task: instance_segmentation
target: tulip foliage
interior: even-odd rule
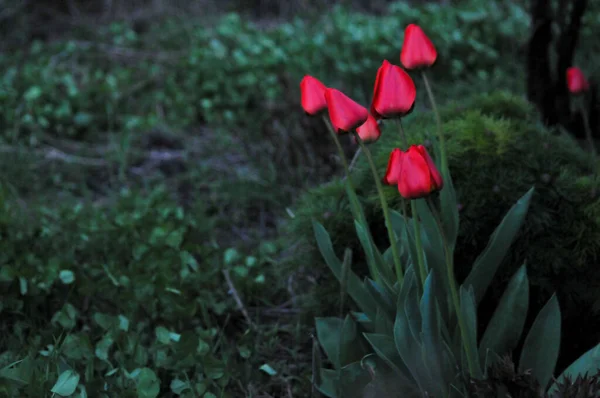
[[[405,210],[388,209],[384,196],[380,194],[391,246],[382,251],[375,245],[347,168],[347,192],[350,197],[356,232],[364,251],[370,274],[362,281],[351,269],[351,255],[347,252],[342,262],[335,253],[329,233],[320,223],[313,221],[316,243],[326,263],[341,284],[343,296],[347,294],[354,302],[356,310],[340,317],[316,318],[317,340],[334,369],[322,368],[318,349],[314,351],[314,387],[327,397],[467,397],[469,379],[486,379],[489,369],[523,342],[518,364],[519,372],[530,371],[541,387],[540,393],[555,391],[562,380],[600,369],[600,344],[579,358],[555,380],[553,376],[559,352],[561,314],[557,298],[553,295],[537,315],[522,341],[529,304],[529,285],[525,263],[512,277],[492,317],[482,334],[477,329],[477,308],[491,284],[497,270],[524,222],[534,191],[532,187],[512,207],[490,237],[488,245],[475,261],[469,274],[459,287],[455,279],[453,258],[459,228],[458,205],[449,169],[444,163],[443,145],[434,145],[434,160],[422,144],[392,151],[385,175],[381,179],[364,144],[376,141],[380,134],[376,119],[400,119],[413,109],[415,96],[414,83],[403,69],[385,60],[376,76],[373,102],[370,112],[337,90],[314,85],[325,97],[334,133],[352,133],[369,160],[377,187],[381,194],[381,183],[397,186],[399,195],[411,204],[411,218]],[[435,48],[419,27],[412,25],[406,37],[401,59],[406,68],[425,68],[432,65],[436,56]],[[306,86],[302,88],[303,99],[315,95]]]

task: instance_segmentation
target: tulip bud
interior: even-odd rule
[[[380,128],[376,120],[373,116],[369,114],[366,122],[362,125],[356,129],[357,133],[361,140],[365,143],[371,143],[377,141],[381,135]]]
[[[300,84],[301,94],[301,103],[305,112],[310,115],[315,115],[327,110],[327,103],[325,97],[326,86],[316,78],[306,75],[302,80]]]
[[[352,132],[367,121],[369,114],[366,108],[357,103],[338,90],[330,88],[326,90],[325,96],[331,122],[335,130],[339,134]]]
[[[418,25],[410,24],[405,28],[404,40],[400,56],[401,62],[406,69],[415,69],[429,67],[433,65],[437,58],[437,52],[432,42]]]
[[[377,73],[374,89],[371,107],[371,113],[376,119],[399,117],[403,116],[411,112],[415,103],[416,93],[416,88],[412,79],[403,69],[384,60]]]
[[[398,189],[401,195],[407,199],[415,199],[424,197],[443,188],[443,178],[423,145],[412,145],[402,157],[398,182]]]
[[[397,185],[399,176],[403,153],[399,148],[395,148],[391,153],[388,161],[388,165],[383,179],[383,183],[387,185]]]
[[[567,84],[569,91],[573,94],[579,94],[589,89],[589,84],[582,70],[576,67],[571,67],[566,70]]]

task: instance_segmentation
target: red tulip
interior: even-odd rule
[[[401,117],[411,112],[416,98],[416,90],[414,82],[410,77],[403,69],[384,60],[377,73],[373,96],[373,100],[371,106],[371,112],[376,119],[384,118]]]
[[[418,25],[413,24],[409,24],[405,30],[404,40],[400,56],[401,62],[406,69],[413,69],[429,67],[433,65],[437,58],[437,52],[432,42]]]
[[[391,154],[389,159],[388,166],[383,182],[389,185],[397,184],[400,195],[407,199],[415,199],[427,196],[433,192],[443,188],[443,180],[433,161],[423,145],[412,145],[405,153],[398,149],[394,149]]]
[[[366,108],[357,103],[338,90],[329,88],[326,91],[325,96],[331,122],[334,127],[335,131],[339,134],[343,132],[352,132],[367,121],[369,114]]]
[[[387,185],[397,185],[400,173],[400,169],[402,162],[402,156],[405,154],[400,149],[396,148],[390,153],[387,169],[383,179],[383,183]]]
[[[310,115],[314,115],[326,110],[327,106],[325,95],[327,88],[324,84],[314,77],[305,75],[300,84],[301,94],[301,104],[306,113]]]
[[[569,91],[573,94],[579,94],[589,89],[589,84],[583,72],[579,68],[575,67],[571,67],[566,70],[567,84]]]
[[[370,143],[374,142],[378,140],[381,134],[380,128],[376,120],[370,113],[366,122],[362,125],[356,129],[357,132],[361,140],[365,143]]]

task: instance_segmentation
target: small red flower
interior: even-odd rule
[[[357,103],[338,90],[334,89],[328,88],[325,94],[331,122],[335,130],[339,134],[345,132],[352,132],[367,121],[369,114],[366,108]]]
[[[356,129],[357,132],[361,140],[365,143],[371,143],[377,141],[381,135],[381,131],[376,119],[370,114],[369,114],[366,122]]]
[[[567,85],[569,90],[572,94],[579,94],[589,89],[589,84],[582,70],[577,67],[569,67],[566,72],[567,81]]]
[[[390,153],[390,155],[386,172],[383,179],[383,183],[387,185],[398,185],[398,179],[400,174],[400,170],[402,162],[402,156],[405,154],[400,149],[396,148]]]
[[[437,52],[434,45],[419,26],[414,24],[410,24],[405,28],[404,40],[400,57],[401,62],[406,69],[415,69],[429,67],[433,65],[437,58]]]
[[[398,174],[398,189],[401,195],[407,199],[415,199],[424,197],[443,188],[443,180],[433,161],[423,145],[412,145],[400,158],[400,170]]]
[[[378,70],[375,83],[371,108],[371,112],[375,118],[390,118],[403,116],[411,112],[413,108],[416,96],[416,90],[414,82],[410,77],[403,69],[384,60],[381,66]]]
[[[306,113],[310,115],[315,115],[326,110],[327,106],[325,95],[327,88],[321,81],[311,76],[305,75],[300,84],[301,94],[301,104]]]

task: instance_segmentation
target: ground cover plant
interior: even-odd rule
[[[535,123],[536,113],[522,100],[523,66],[514,60],[523,57],[529,20],[525,7],[517,2],[466,1],[455,5],[395,3],[377,17],[340,6],[308,18],[296,18],[266,27],[233,13],[214,18],[171,16],[141,22],[125,19],[104,25],[73,23],[54,36],[25,45],[22,41],[2,43],[0,55],[0,299],[2,337],[0,341],[0,396],[213,397],[303,397],[311,394],[314,316],[335,314],[310,287],[317,284],[337,291],[337,281],[323,278],[324,265],[317,252],[298,252],[297,237],[313,239],[311,219],[316,201],[306,208],[304,226],[290,233],[280,225],[303,218],[302,204],[295,203],[305,189],[328,180],[340,170],[340,158],[330,157],[336,148],[321,120],[302,115],[299,81],[309,71],[366,105],[371,100],[373,79],[382,59],[396,60],[404,26],[418,21],[438,47],[439,60],[429,76],[439,103],[445,132],[470,131],[458,142],[448,139],[449,158],[455,180],[468,178],[468,164],[457,166],[460,155],[491,164],[499,159],[459,149],[486,127],[500,137],[496,146],[481,140],[478,153],[492,155],[516,136],[548,133]],[[571,165],[559,178],[562,188],[584,202],[590,183],[582,153],[568,137],[550,138],[559,155],[547,169],[532,171],[532,176]],[[387,235],[383,222],[364,157],[359,157],[353,171],[377,245],[383,245]],[[598,11],[584,15],[578,64],[593,84],[596,74],[593,42]],[[409,139],[422,142],[424,130],[437,130],[427,101],[419,101],[405,121]],[[342,182],[337,180],[311,191],[306,197],[328,193],[316,207],[326,213],[330,202],[348,209]],[[384,142],[390,137],[388,124],[373,150],[379,169],[388,161]],[[593,206],[582,211],[566,210],[586,232],[593,217]],[[510,363],[499,361],[489,374],[510,386]],[[486,239],[494,231],[470,229],[475,223],[461,214],[461,228]],[[497,193],[505,204],[516,202],[518,189],[501,186]],[[336,250],[357,241],[331,230]],[[497,207],[483,223],[492,229],[507,208]],[[528,214],[535,214],[539,192],[549,195],[544,186],[537,188]],[[356,267],[367,266],[359,249],[352,252]],[[12,5],[0,12],[1,32],[14,2],[0,2]],[[357,144],[342,142],[346,156],[353,155]],[[385,194],[394,207],[399,196],[390,187]],[[593,235],[583,235],[579,241],[593,249]],[[417,94],[426,92],[421,80],[415,79]],[[528,264],[532,292],[537,286],[531,277],[534,264]],[[466,184],[459,184],[457,194],[468,195]],[[482,212],[474,202],[463,211]],[[513,91],[478,96],[500,88]],[[561,313],[570,311],[560,295]],[[480,385],[477,391],[485,395],[489,385]],[[528,176],[519,185],[533,184]]]

